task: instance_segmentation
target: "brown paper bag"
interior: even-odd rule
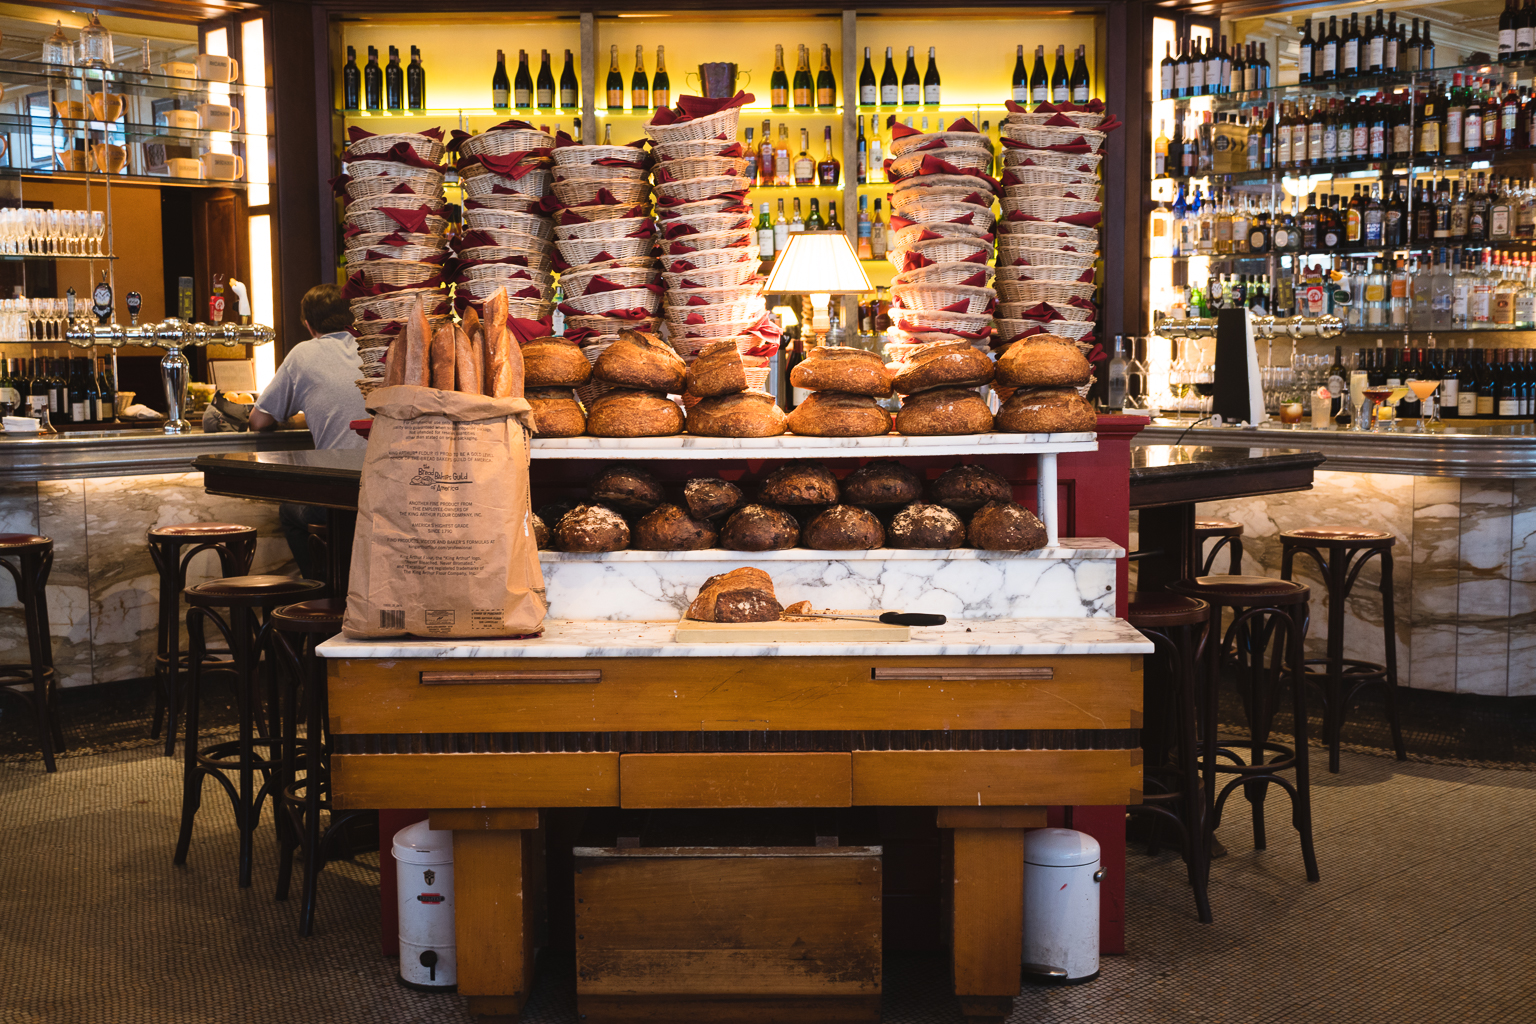
[[[366,403],[374,417],[363,469],[344,633],[357,639],[410,635],[429,637],[498,637],[538,632],[548,609],[533,529],[529,482],[531,409],[523,398],[501,398],[406,385],[376,389]]]

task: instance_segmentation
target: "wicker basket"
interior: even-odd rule
[[[895,159],[915,151],[930,152],[941,152],[945,149],[977,149],[990,153],[994,151],[994,145],[988,136],[980,132],[963,132],[945,131],[905,136],[899,139],[892,139],[887,148],[887,154]],[[926,150],[935,142],[942,143],[936,150]]]
[[[1061,111],[1053,113],[1011,113],[1005,116],[1003,124],[1034,125],[1045,125],[1047,121],[1058,116],[1064,116],[1075,122],[1080,128],[1095,129],[1102,123],[1106,115],[1101,112],[1078,111],[1074,112]]]
[[[598,204],[562,208],[561,214],[571,214],[588,223],[629,218],[636,207],[649,208],[649,202],[643,202],[638,204],[624,205]]]
[[[514,231],[548,240],[554,237],[554,225],[548,217],[529,213],[501,210],[465,210],[462,215],[465,229],[473,231]]]
[[[1095,282],[1043,280],[1015,280],[996,282],[997,293],[1003,301],[1030,304],[1046,301],[1056,305],[1064,305],[1075,299],[1091,300],[1096,289]]]
[[[467,169],[460,176],[465,198],[479,199],[514,193],[539,199],[548,193],[551,179],[551,172],[545,168],[531,171],[518,178],[488,172],[469,174]]]
[[[979,253],[990,254],[992,247],[991,243],[978,238],[954,237],[915,242],[907,247],[890,249],[886,257],[899,272],[904,272],[911,256],[921,255],[932,263],[955,262],[975,262],[967,258]]]
[[[541,197],[513,193],[470,197],[464,205],[466,211],[481,209],[528,213],[540,212]]]
[[[671,182],[658,182],[655,186],[656,195],[662,199],[688,203],[704,201],[727,194],[742,192],[750,186],[742,176],[718,175]]]
[[[412,314],[418,300],[425,300],[428,315],[447,313],[449,299],[447,293],[435,287],[431,288],[408,289],[376,296],[357,297],[349,301],[355,318],[360,318],[366,313],[371,313],[381,319],[406,319]]]
[[[440,141],[419,133],[387,133],[351,141],[346,150],[348,159],[387,155],[395,146],[403,142],[419,157],[428,163],[435,164],[441,160],[446,146]]]
[[[433,262],[444,254],[444,246],[435,246],[410,244],[402,245],[353,246],[346,249],[344,255],[346,264],[351,268],[365,262],[383,260],[393,261],[398,260],[417,262]],[[380,237],[378,236],[356,236],[360,237]]]
[[[737,139],[741,107],[734,107],[684,122],[665,125],[646,124],[645,129],[648,136],[659,145],[680,141],[720,139],[729,142]]]
[[[1063,319],[1051,323],[1075,322],[1082,323],[1095,321],[1097,315],[1094,311],[1080,307],[1052,302],[1051,306]],[[997,319],[1021,319],[1024,311],[1045,300],[1036,300],[1031,302],[1016,301],[1000,303],[996,311]]]
[[[990,187],[984,186],[978,189],[944,188],[929,188],[911,189],[892,193],[890,197],[890,209],[901,216],[907,216],[907,210],[936,205],[974,209],[991,210],[994,203]],[[985,203],[965,202],[969,198],[979,194],[985,199]]]
[[[1073,143],[1080,139],[1087,144],[1090,153],[1098,153],[1106,137],[1106,133],[1084,128],[1073,128],[1032,125],[1008,124],[1001,125],[1001,134],[1009,139],[1035,149],[1047,149],[1052,146]]]
[[[670,291],[674,290],[684,293],[706,289],[723,288],[745,285],[757,274],[757,266],[751,259],[711,269],[690,271],[682,273],[664,272],[662,276],[666,287]],[[683,286],[685,281],[695,285],[691,288]]]
[[[387,259],[361,262],[355,269],[370,286],[384,285],[399,288],[413,288],[424,287],[429,280],[442,274],[443,268],[440,264]]]
[[[367,234],[375,234],[381,237],[401,230],[400,225],[387,215],[377,210],[365,209],[346,212],[345,221],[347,225],[361,229],[362,234],[354,237],[362,237]],[[433,236],[442,236],[448,228],[448,221],[442,216],[432,214],[427,216],[425,223],[426,234]]]
[[[567,206],[596,205],[600,191],[606,190],[613,198],[615,203],[631,206],[645,202],[650,198],[650,185],[646,180],[594,178],[571,178],[552,184],[553,193],[560,202]]]
[[[628,257],[577,265],[571,265],[562,275],[609,270],[629,269],[660,270],[660,264],[655,258],[648,256]]]
[[[566,263],[572,266],[596,262],[602,252],[607,252],[610,258],[619,259],[650,256],[654,244],[652,238],[619,238],[615,239],[580,239],[558,240],[553,244]]]
[[[444,179],[444,171],[435,167],[424,167],[390,160],[356,159],[346,156],[345,159],[347,175],[351,178],[367,179],[377,177],[386,177],[398,179],[432,179],[441,183]]]
[[[654,315],[661,306],[661,296],[646,288],[629,288],[620,290],[585,293],[579,296],[566,296],[566,303],[581,314],[590,315],[606,315],[616,310],[645,309],[648,315]]]
[[[556,167],[599,166],[595,161],[602,160],[622,160],[634,166],[645,167],[650,161],[644,150],[628,146],[600,145],[578,145],[552,149],[551,156]]]
[[[486,263],[468,267],[461,267],[458,274],[459,283],[482,280],[498,280],[510,284],[527,283],[552,287],[555,279],[553,273],[548,269],[527,268],[517,264],[497,263]]]
[[[567,300],[582,297],[588,285],[599,276],[626,289],[631,289],[654,283],[660,275],[660,271],[652,267],[632,268],[619,267],[574,271],[568,271],[560,275],[560,285]]]
[[[1086,200],[1038,197],[1034,198],[1008,200],[1004,202],[1005,213],[1019,212],[1043,221],[1055,221],[1063,217],[1102,211],[1102,204],[1096,200]]]
[[[555,182],[570,180],[584,180],[588,179],[614,181],[638,181],[645,180],[648,172],[644,166],[628,165],[556,165],[553,172]]]
[[[1004,210],[1014,209],[1012,204],[1035,199],[1069,199],[1096,202],[1100,202],[1101,192],[1098,181],[1091,181],[1067,183],[1057,182],[1025,184],[1005,186],[1004,194],[1000,200]]]
[[[914,224],[894,232],[890,237],[889,245],[893,248],[907,248],[921,239],[924,234],[934,234],[946,238],[972,238],[981,239],[990,234],[989,228],[945,223],[935,224]]]
[[[374,175],[367,177],[350,177],[345,187],[349,202],[388,195],[406,196],[410,194],[442,200],[443,196],[442,175],[415,177],[391,177]],[[397,192],[401,187],[408,189],[407,193]]]
[[[973,334],[987,329],[992,323],[993,317],[992,313],[957,313],[916,309],[902,309],[894,318],[911,325],[911,329],[918,331],[933,331],[963,334]]]
[[[1005,282],[1030,281],[1047,281],[1080,283],[1080,278],[1091,266],[1036,264],[1024,266],[1001,266],[996,269],[996,281],[998,286]]]
[[[997,294],[992,288],[940,284],[918,285],[893,285],[892,296],[903,310],[945,311],[948,307],[964,301],[965,309],[946,311],[976,314],[990,314],[990,307],[996,300]]]
[[[542,149],[552,149],[555,139],[548,133],[534,129],[503,128],[486,131],[472,136],[464,140],[459,150],[463,156],[471,158],[483,155],[501,157]]]
[[[721,176],[742,176],[747,164],[746,159],[714,156],[701,156],[662,160],[656,167],[658,182],[662,180],[660,172],[667,172],[675,182],[695,178]]]
[[[358,339],[360,347],[381,343],[386,348],[403,329],[410,317],[387,319],[357,319],[350,330]],[[434,333],[442,327],[452,323],[454,318],[446,312],[430,313],[427,317],[429,331]]]
[[[732,207],[740,207],[746,205],[744,201],[731,197],[721,197],[696,202],[675,204],[656,208],[657,221],[669,222],[693,216],[708,214],[721,214],[726,212]]]
[[[891,161],[888,171],[889,177],[903,179],[915,175],[926,157],[936,157],[960,168],[990,173],[993,159],[990,149],[970,148],[942,148],[937,150],[915,151]],[[969,177],[965,175],[941,175],[945,177]]]
[[[705,288],[669,290],[664,295],[664,305],[670,309],[684,310],[696,305],[692,300],[703,299],[705,305],[725,304],[743,301],[759,297],[761,293],[761,285],[754,284],[744,285],[738,284]]]
[[[656,317],[632,320],[594,315],[573,315],[566,318],[567,331],[583,329],[595,331],[599,339],[611,337],[615,341],[621,332],[631,330],[654,333],[659,329],[661,321]],[[583,345],[584,352],[588,345]]]
[[[897,275],[893,281],[893,287],[910,286],[965,285],[971,287],[985,287],[985,285],[966,285],[980,274],[983,281],[990,280],[994,269],[985,265],[970,263],[938,263],[930,266],[917,268]]]
[[[985,232],[990,230],[996,219],[991,209],[970,205],[941,202],[927,202],[921,200],[905,206],[898,215],[916,224],[933,225],[953,225],[957,218],[970,216],[970,225],[960,225],[980,228]]]
[[[670,255],[679,250],[705,251],[714,249],[754,247],[756,239],[756,230],[751,228],[686,235],[674,239],[658,238],[657,243],[662,253]]]
[[[1074,171],[1080,173],[1096,173],[1102,160],[1102,153],[1073,154],[1042,150],[1016,149],[1007,149],[1005,153],[1004,162],[1005,168],[1016,168],[1027,164],[1037,167]]]
[[[697,324],[691,325],[668,322],[669,335],[674,346],[680,348],[688,340],[699,340],[716,341],[740,336],[758,323],[761,318],[761,311],[742,319],[717,323]]]
[[[664,310],[669,328],[680,328],[686,333],[695,327],[711,327],[727,324],[752,323],[766,311],[765,300],[760,296],[752,296],[729,302],[724,302],[703,306],[690,306],[668,307]],[[689,317],[702,317],[704,324],[687,324]],[[740,333],[739,329],[731,333]]]
[[[473,248],[496,248],[504,250],[507,255],[548,252],[551,243],[548,238],[516,230],[480,229],[477,233],[491,240],[489,245],[478,246]]]
[[[376,246],[391,253],[397,248],[418,248],[440,251],[448,246],[446,238],[440,235],[421,233],[405,233],[398,231],[362,233],[343,239],[343,243],[348,250],[363,249]],[[403,246],[385,245],[384,240],[388,238],[394,238],[403,242]],[[403,258],[425,258],[424,254],[420,256],[407,256]]]
[[[685,140],[667,143],[659,143],[654,146],[657,161],[671,161],[703,157],[720,157],[724,151],[734,144],[734,140],[707,139],[703,140]]]
[[[350,200],[345,208],[348,214],[365,212],[370,210],[387,209],[415,210],[425,206],[433,213],[440,213],[444,206],[444,198],[439,190],[424,195],[410,194],[382,193]]]
[[[1001,221],[1000,224],[1015,226],[1023,224],[1026,230],[1009,230],[1002,232],[998,242],[1016,246],[1049,247],[1070,246],[1079,250],[1086,248],[1097,248],[1099,241],[1099,230],[1095,227],[1087,227],[1057,222],[1019,222]]]
[[[589,239],[608,239],[629,237],[631,233],[643,229],[649,232],[652,224],[650,218],[622,218],[570,224],[557,225],[554,229],[555,237],[560,240]]]
[[[673,255],[663,259],[663,270],[673,272],[685,272],[677,269],[679,264],[686,262],[698,271],[712,270],[745,263],[755,272],[760,262],[758,252],[755,246],[737,248],[705,250],[699,252]]]
[[[1007,171],[1021,185],[1090,184],[1096,186],[1101,183],[1097,173],[1051,167],[1029,166],[1008,167]],[[1004,186],[1008,188],[1019,186]]]
[[[546,247],[532,251],[516,251],[503,247],[495,246],[471,247],[460,252],[460,260],[482,264],[494,264],[521,267],[537,272],[546,272],[552,267],[552,255]],[[470,277],[472,268],[466,268],[460,270],[460,277]],[[522,262],[510,263],[511,259]]]
[[[998,337],[1005,341],[1017,338],[1025,332],[1038,328],[1042,331],[1079,341],[1095,330],[1097,325],[1093,322],[1040,321],[1029,319],[999,318],[995,321]]]
[[[500,289],[505,288],[509,298],[509,304],[518,302],[548,304],[554,295],[554,286],[548,282],[523,279],[486,278],[461,281],[455,285],[456,295],[461,298],[467,296],[477,305],[491,298]],[[524,292],[531,287],[538,288],[541,293],[539,300],[533,300],[526,297],[518,297],[518,293]],[[549,313],[547,309],[539,316],[530,318],[540,319]]]
[[[707,233],[737,230],[753,227],[753,219],[749,213],[708,213],[677,217],[667,218],[666,225],[684,225],[696,233]]]

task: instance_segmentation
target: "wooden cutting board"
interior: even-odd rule
[[[776,621],[741,623],[711,623],[682,618],[676,629],[676,640],[680,643],[734,643],[767,644],[803,642],[886,642],[910,640],[910,627],[849,620],[786,617]],[[874,616],[879,612],[858,610],[847,614]]]

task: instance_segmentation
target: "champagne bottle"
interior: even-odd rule
[[[783,44],[775,44],[775,64],[770,81],[771,105],[773,109],[787,109],[790,101],[789,82],[784,66],[783,53]]]
[[[421,58],[419,47],[412,44],[411,51],[411,61],[406,71],[407,101],[408,108],[414,110],[421,110],[426,108],[426,92],[425,73]]]
[[[651,91],[651,106],[655,109],[661,109],[670,106],[670,80],[665,67],[664,52],[664,47],[659,45],[657,49],[657,59],[656,72],[652,80]]]
[[[644,47],[637,44],[635,52],[635,66],[631,79],[631,106],[633,110],[642,111],[647,109],[649,104],[650,86],[644,67]]]
[[[941,85],[940,76],[936,63],[936,47],[929,47],[928,62],[923,78],[923,105],[934,106],[940,105]]]
[[[900,103],[900,84],[895,68],[893,58],[893,47],[886,47],[885,63],[880,82],[880,102],[882,106],[894,106]]]
[[[493,109],[500,111],[508,109],[511,85],[506,72],[504,54],[502,50],[496,50],[497,59],[491,85]]]
[[[907,50],[907,59],[901,82],[901,101],[903,106],[915,106],[921,103],[921,79],[918,72],[915,60],[915,47],[909,46]]]
[[[357,110],[361,108],[361,100],[362,82],[361,71],[357,65],[355,47],[347,46],[347,61],[343,68],[343,89],[344,97],[343,102],[345,110]]]
[[[864,61],[859,80],[859,104],[865,106],[873,106],[877,104],[879,94],[877,81],[873,70],[871,56],[871,47],[864,47]]]
[[[617,44],[611,46],[610,53],[610,69],[607,75],[605,86],[606,96],[606,103],[608,111],[622,111],[624,107],[624,87],[623,78],[619,68]],[[562,87],[562,106],[566,105],[563,96],[564,90]]]
[[[836,107],[836,82],[832,66],[830,45],[824,43],[822,48],[823,52],[822,65],[816,80],[816,105],[822,109],[828,109]]]
[[[808,49],[803,43],[797,47],[797,67],[793,83],[793,100],[796,109],[810,109],[814,107],[815,94],[814,83],[810,69]]]
[[[555,106],[556,98],[556,83],[552,72],[550,52],[546,50],[541,50],[541,65],[536,82],[535,92],[537,107],[541,109],[551,109]]]
[[[560,106],[564,108],[576,108],[579,104],[579,80],[575,69],[573,54],[568,48],[565,52],[565,60],[559,84],[559,98]]]

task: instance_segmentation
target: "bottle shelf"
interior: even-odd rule
[[[21,178],[31,180],[57,180],[104,183],[109,179],[115,184],[146,184],[245,190],[248,186],[247,181],[216,179],[172,177],[167,175],[137,175],[96,171],[69,171],[57,169],[36,169],[0,168],[0,178]]]
[[[119,68],[101,68],[47,64],[35,61],[0,59],[0,84],[9,93],[26,91],[42,86],[57,94],[53,99],[69,99],[68,93],[96,93],[104,91],[130,97],[153,99],[223,100],[223,96],[245,96],[253,103],[265,103],[265,87],[171,76]]]
[[[1334,98],[1355,98],[1383,91],[1435,83],[1441,85],[1449,83],[1455,74],[1501,79],[1506,71],[1530,72],[1536,63],[1535,59],[1520,61],[1497,61],[1463,65],[1443,66],[1416,72],[1369,73],[1319,82],[1296,83],[1274,86],[1266,90],[1247,90],[1190,97],[1154,98],[1154,102],[1173,103],[1176,110],[1209,109],[1215,112],[1226,112],[1273,102],[1319,97]],[[1156,58],[1153,65],[1160,66],[1161,58]]]
[[[115,261],[118,257],[111,255],[50,254],[34,254],[2,253],[0,257],[0,261],[9,262],[19,262],[27,260],[44,261],[96,262]]]
[[[241,131],[223,132],[206,129],[181,129],[151,124],[140,124],[122,120],[108,122],[93,118],[79,119],[59,117],[51,120],[51,126],[68,134],[87,132],[108,137],[114,142],[144,142],[162,139],[196,142],[208,144],[216,138],[242,143],[251,136]],[[48,129],[39,125],[31,118],[24,115],[0,113],[0,134],[19,133],[47,133]]]

